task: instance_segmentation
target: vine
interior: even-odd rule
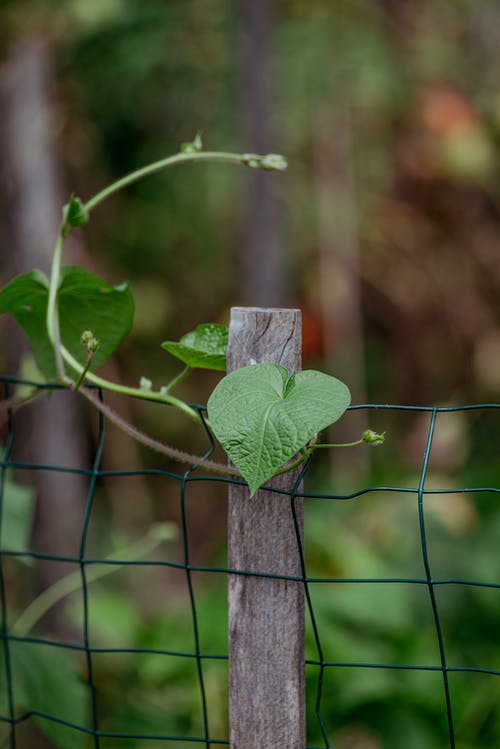
[[[134,302],[127,284],[113,286],[82,268],[62,265],[65,240],[72,231],[87,224],[93,211],[106,199],[135,182],[162,170],[187,162],[221,162],[269,171],[283,171],[288,164],[280,154],[256,155],[203,150],[199,132],[192,142],[183,144],[180,152],[134,171],[105,188],[86,202],[73,195],[63,209],[62,221],[52,255],[50,280],[39,269],[17,277],[0,291],[0,313],[10,312],[28,335],[40,373],[49,381],[55,381],[81,394],[118,426],[138,441],[176,460],[228,475],[241,475],[248,483],[252,494],[271,478],[300,465],[318,448],[352,446],[364,443],[375,445],[383,443],[384,436],[367,429],[359,440],[341,445],[319,444],[318,433],[340,418],[350,404],[350,394],[346,385],[330,375],[315,371],[303,371],[291,375],[281,366],[270,364],[254,364],[226,375],[216,387],[207,404],[208,418],[171,392],[195,369],[201,368],[225,371],[228,333],[224,326],[212,324],[201,325],[177,341],[166,341],[161,346],[185,365],[182,371],[166,384],[155,390],[150,380],[143,376],[137,388],[105,379],[94,372],[115,351],[133,326]],[[170,405],[213,433],[232,460],[233,467],[187,453],[156,440],[126,421],[94,395],[89,385],[136,398]],[[7,403],[10,407],[23,405],[29,398]],[[247,413],[241,418],[241,399],[247,404]]]

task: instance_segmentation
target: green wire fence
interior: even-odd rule
[[[34,720],[44,734],[44,726],[61,727],[63,739],[46,732],[55,746],[76,746],[76,739],[92,749],[111,747],[179,746],[229,746],[228,736],[213,734],[206,676],[208,662],[227,663],[227,652],[205,652],[201,641],[199,597],[193,578],[198,572],[225,578],[230,574],[257,575],[245,570],[232,570],[225,566],[193,565],[186,501],[187,492],[194,482],[208,484],[239,484],[238,480],[205,475],[195,465],[182,473],[159,469],[102,470],[101,463],[106,432],[106,417],[100,412],[92,464],[84,468],[29,463],[16,460],[17,413],[10,413],[4,431],[0,478],[0,590],[1,612],[0,635],[0,744],[11,749],[23,749],[23,727]],[[488,688],[493,694],[500,684],[500,648],[496,643],[500,617],[491,624],[491,642],[486,650],[496,663],[466,665],[449,656],[439,592],[445,588],[463,591],[473,588],[487,589],[500,596],[500,582],[435,576],[433,572],[426,503],[431,495],[485,494],[498,496],[500,486],[426,488],[438,419],[448,413],[467,412],[479,415],[500,409],[500,404],[486,403],[476,405],[449,407],[374,405],[353,405],[350,411],[420,414],[428,416],[428,426],[418,482],[411,486],[380,483],[344,495],[301,492],[302,480],[314,470],[315,457],[305,465],[292,490],[288,492],[290,513],[293,517],[301,566],[301,576],[266,575],[303,584],[308,616],[308,652],[306,663],[309,709],[307,734],[313,738],[307,749],[343,749],[336,705],[342,702],[343,691],[348,691],[351,672],[400,672],[409,677],[424,673],[437,675],[441,683],[432,685],[441,703],[440,714],[435,714],[436,745],[451,749],[499,746],[498,703],[494,697],[491,724],[473,736],[463,737],[458,727],[468,699],[474,698],[474,678],[481,673],[494,680]],[[296,501],[303,499],[306,513],[314,506],[334,508],[380,493],[402,497],[408,495],[416,500],[416,523],[422,576],[309,576],[308,545],[303,543],[296,518]],[[340,586],[403,586],[424,589],[431,615],[430,626],[438,654],[436,662],[371,662],[343,657],[341,637],[338,644],[338,658],[331,661],[324,645],[328,624],[318,612],[316,591],[327,588],[333,598]],[[194,648],[183,652],[171,647],[172,633],[165,630],[163,647],[97,647],[93,642],[91,623],[92,583],[98,576],[96,570],[113,567],[171,569],[184,574]],[[102,719],[101,696],[105,690],[96,672],[96,657],[113,654],[144,655],[160,658],[187,659],[194,663],[199,704],[200,735],[140,730],[134,731],[116,730]],[[136,474],[162,477],[177,484],[180,510],[183,558],[179,561],[154,554],[154,558],[91,557],[87,552],[89,529],[96,512],[96,487],[104,481]],[[89,484],[77,555],[67,556],[9,548],[9,539],[1,533],[7,474],[21,470],[26,473],[43,471],[81,474]],[[83,614],[82,640],[79,644],[31,633],[19,634],[13,626],[9,566],[14,558],[28,562],[43,560],[77,567]],[[37,669],[36,649],[72,651],[84,666],[81,688],[89,707],[87,721],[80,723],[61,713],[59,704],[45,710],[29,706],[29,695],[19,693],[19,648],[28,648],[33,668]],[[41,392],[55,387],[4,376],[0,378],[6,400],[20,384],[37,388]],[[456,674],[468,675],[468,686],[455,703],[451,678]],[[397,713],[405,699],[405,681],[393,710]],[[335,528],[331,528],[331,545],[336,544]],[[164,591],[164,608],[169,606],[168,591]],[[382,747],[375,740],[362,746]],[[391,711],[388,707],[383,720],[390,721]],[[210,441],[207,456],[216,448]],[[338,680],[331,683],[330,674],[337,674]],[[357,714],[354,718],[361,726],[363,718]],[[197,407],[202,417],[205,409]],[[65,397],[78,398],[69,392]],[[495,606],[500,610],[500,597]],[[97,390],[102,401],[105,395]]]

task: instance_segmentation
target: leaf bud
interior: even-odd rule
[[[63,208],[63,221],[62,232],[64,237],[68,235],[72,229],[80,227],[86,224],[89,220],[89,213],[83,202],[72,194],[69,201]]]
[[[243,154],[241,158],[242,164],[251,168],[260,168],[262,159],[262,157],[256,154],[252,154],[248,153],[249,154]]]
[[[383,444],[385,440],[385,432],[380,434],[370,429],[368,429],[363,432],[362,437],[363,442],[370,444],[374,446],[378,446]]]
[[[288,165],[287,161],[283,155],[277,154],[268,154],[263,157],[261,163],[261,168],[268,171],[282,171],[286,170]]]
[[[140,389],[148,391],[152,391],[152,381],[145,377],[143,375],[140,379]]]
[[[82,334],[80,340],[82,345],[86,348],[89,353],[96,351],[100,344],[99,340],[94,336],[93,332],[89,330],[85,330]]]
[[[201,152],[203,147],[202,140],[202,132],[198,131],[195,137],[192,142],[182,143],[180,149],[181,153],[189,154]]]

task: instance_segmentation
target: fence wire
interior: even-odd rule
[[[236,480],[204,475],[195,464],[182,474],[160,469],[104,470],[101,466],[105,436],[106,417],[98,413],[98,429],[92,464],[85,468],[22,462],[15,459],[17,413],[10,413],[4,426],[3,452],[0,464],[0,580],[1,621],[0,626],[0,745],[15,749],[23,746],[20,734],[23,725],[34,719],[40,727],[48,724],[74,732],[85,743],[79,745],[102,749],[109,746],[144,746],[140,742],[160,742],[173,746],[229,746],[227,736],[215,736],[211,728],[209,701],[207,695],[206,664],[210,661],[228,662],[227,653],[204,652],[200,635],[200,610],[193,578],[197,573],[225,576],[232,574],[258,574],[225,566],[193,565],[186,502],[187,489],[194,483],[240,483]],[[435,576],[432,570],[427,523],[426,504],[430,495],[500,493],[500,486],[488,486],[428,488],[426,484],[439,414],[498,411],[500,404],[483,403],[474,405],[447,407],[372,404],[353,406],[349,410],[414,412],[429,416],[418,481],[413,486],[382,484],[364,487],[354,492],[342,494],[290,492],[290,508],[294,517],[302,569],[302,576],[262,575],[257,576],[291,580],[303,584],[309,619],[309,639],[316,657],[307,657],[308,689],[312,689],[313,715],[308,716],[309,735],[320,736],[321,746],[309,744],[305,749],[344,749],[332,735],[338,728],[329,728],[335,721],[335,698],[325,700],[325,683],[330,671],[374,670],[439,674],[441,683],[442,710],[438,720],[446,725],[444,733],[449,749],[468,746],[457,733],[457,713],[450,686],[450,674],[458,673],[500,676],[500,662],[487,665],[462,665],[449,658],[437,590],[448,587],[489,589],[500,593],[500,582]],[[328,501],[333,506],[376,493],[413,495],[417,500],[417,530],[423,576],[365,577],[317,576],[307,575],[308,557],[296,522],[295,507],[297,499],[312,503],[318,500]],[[432,628],[438,655],[437,662],[423,664],[342,659],[330,660],[324,647],[325,623],[320,621],[314,595],[315,586],[348,585],[421,586],[426,592],[432,616]],[[93,644],[90,619],[93,571],[101,566],[167,568],[181,572],[187,585],[194,648],[191,652],[168,648],[172,632],[164,632],[164,647],[98,647]],[[114,730],[102,722],[100,704],[104,690],[96,670],[96,658],[104,654],[167,656],[194,661],[200,709],[201,735]],[[87,553],[89,527],[96,513],[96,487],[99,480],[135,475],[164,477],[178,484],[182,539],[182,562],[164,558],[145,559],[94,558]],[[77,554],[72,556],[9,548],[9,540],[2,532],[7,473],[22,470],[23,474],[41,471],[80,474],[88,482],[88,488]],[[27,562],[44,561],[75,565],[79,572],[83,623],[81,644],[51,637],[16,633],[12,620],[8,565],[13,558]],[[58,705],[46,710],[29,707],[29,697],[18,686],[19,659],[15,657],[15,649],[19,644],[72,652],[82,657],[85,664],[84,687],[88,696],[89,720],[81,724],[59,714]],[[57,388],[4,376],[0,378],[6,399],[10,398],[16,386],[23,385],[49,390]],[[47,731],[55,746],[62,746],[60,738]],[[301,480],[312,468],[312,460],[303,469]],[[206,457],[216,449],[212,441]],[[343,677],[343,685],[349,685],[348,675]],[[336,544],[333,530],[330,543]],[[35,658],[31,666],[38,668]]]

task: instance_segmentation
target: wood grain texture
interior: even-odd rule
[[[241,575],[229,575],[230,749],[305,749],[304,605],[303,585],[299,582]],[[248,489],[231,485],[229,494],[228,543],[229,566],[233,569],[278,575],[301,576],[297,538],[289,495],[260,490],[250,499]],[[253,363],[268,362],[284,365],[290,372],[301,369],[301,315],[298,309],[233,308],[229,335],[228,372]],[[291,490],[297,478],[297,471],[276,478],[270,483],[273,487]],[[302,500],[294,500],[301,537],[303,524]]]

